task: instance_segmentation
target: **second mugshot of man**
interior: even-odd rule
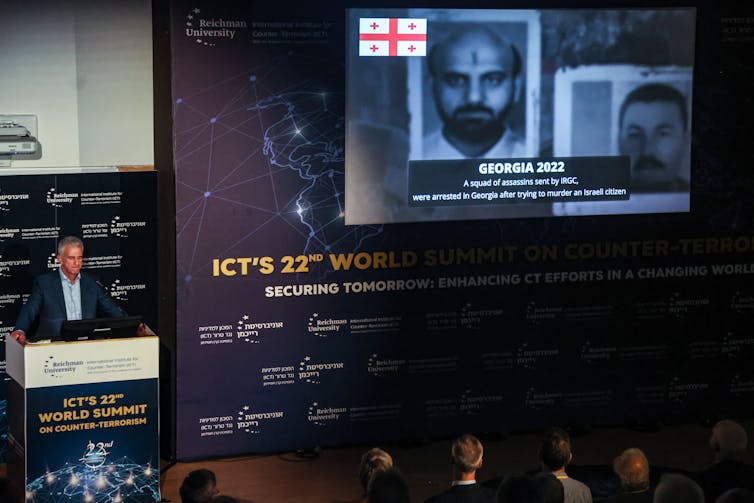
[[[623,101],[619,115],[619,150],[621,154],[630,156],[631,170],[631,184],[633,192],[676,192],[689,190],[689,183],[681,176],[683,164],[688,147],[687,133],[688,129],[687,104],[684,96],[672,86],[660,83],[644,84],[630,92]]]

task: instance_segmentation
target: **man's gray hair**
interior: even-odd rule
[[[84,245],[83,241],[79,238],[75,236],[67,236],[63,238],[58,242],[57,251],[58,255],[62,255],[66,246],[72,246],[76,248],[81,248],[83,251]]]
[[[451,450],[452,461],[455,467],[462,473],[471,473],[479,469],[483,455],[483,447],[481,443],[475,436],[469,434],[465,434],[454,441]]]

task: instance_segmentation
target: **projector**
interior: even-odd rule
[[[2,121],[0,124],[0,155],[33,155],[37,153],[38,145],[36,138],[31,135],[28,129],[24,126],[12,121]]]

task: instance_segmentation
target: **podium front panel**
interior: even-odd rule
[[[158,403],[158,339],[154,337],[26,346],[24,367],[26,428],[25,449],[25,476],[27,496],[36,501],[111,503],[116,502],[149,503],[159,500]]]

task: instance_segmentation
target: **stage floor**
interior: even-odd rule
[[[254,456],[176,464],[162,474],[162,497],[173,502],[180,502],[178,489],[187,472],[199,468],[208,468],[216,473],[220,492],[252,503],[341,503],[358,501],[361,492],[357,477],[360,455],[373,445],[355,447],[324,449],[316,460],[301,460],[292,453],[274,455]],[[712,454],[708,447],[710,426],[682,425],[663,428],[658,431],[644,432],[623,428],[597,428],[573,438],[575,465],[596,465],[611,466],[613,458],[626,448],[639,447],[644,451],[652,465],[692,470],[700,469],[712,462]],[[379,445],[390,453],[410,485],[412,502],[420,502],[448,487],[451,479],[449,450],[452,438],[419,446]],[[484,465],[477,476],[479,482],[506,474],[537,469],[537,450],[541,432],[510,435],[505,438],[491,439],[481,438],[485,446]],[[743,423],[751,435],[754,422],[750,420]]]

